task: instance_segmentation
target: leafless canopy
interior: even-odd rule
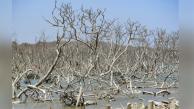
[[[129,85],[132,93],[133,93],[132,83],[145,81],[149,78],[157,85],[154,87],[166,88],[175,86],[178,79],[170,81],[170,77],[178,75],[178,62],[179,64],[178,52],[179,32],[167,33],[164,29],[150,30],[140,23],[129,20],[123,23],[123,24],[114,19],[108,19],[106,16],[105,10],[97,9],[86,9],[82,6],[80,10],[74,10],[70,4],[63,4],[59,5],[56,0],[55,5],[53,10],[51,19],[45,19],[52,27],[57,29],[57,35],[56,33],[57,40],[53,42],[40,41],[35,44],[17,44],[17,42],[13,42],[12,47],[13,48],[12,74],[13,98],[16,99],[22,98],[22,95],[38,100],[46,100],[50,96],[52,100],[52,95],[68,100],[68,97],[72,97],[80,102],[83,95],[86,91],[109,90],[115,89],[121,91],[121,93],[125,94],[123,85]],[[160,78],[161,74],[166,78]]]

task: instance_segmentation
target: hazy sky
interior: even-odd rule
[[[79,9],[82,4],[84,7],[95,8],[99,8],[106,9],[106,13],[109,18],[118,18],[120,22],[124,22],[129,18],[130,18],[135,21],[138,21],[146,26],[151,29],[154,29],[158,27],[167,29],[169,31],[174,31],[178,29],[178,0],[60,0],[66,3],[71,3],[72,5],[75,9]],[[50,18],[51,16],[51,12],[54,6],[54,0],[13,0],[13,6],[12,10],[13,14],[13,26],[14,24],[13,33],[13,37],[17,39],[17,41],[22,42],[33,42],[35,41],[35,37],[39,37],[42,32],[45,32],[48,38],[48,40],[51,40],[55,38],[55,33],[54,35],[53,28],[46,22],[45,22],[43,18]]]
[[[12,23],[11,21],[12,19],[11,20],[12,12],[11,8],[12,10],[11,6],[12,2],[11,4],[11,0],[0,0],[0,38],[3,37],[4,37],[9,34],[6,33],[12,33],[9,31],[11,31],[10,27]]]

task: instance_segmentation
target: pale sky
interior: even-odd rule
[[[178,21],[178,0],[60,0],[66,3],[71,3],[72,5],[75,9],[79,9],[83,4],[84,7],[93,8],[99,8],[106,9],[106,15],[110,18],[118,18],[120,22],[124,22],[129,18],[135,21],[137,21],[151,29],[159,28],[163,28],[167,30],[168,31],[175,31],[177,30],[179,26]],[[22,42],[33,42],[35,41],[35,37],[39,37],[42,32],[45,32],[48,38],[48,40],[52,40],[55,38],[55,34],[53,28],[46,22],[45,22],[43,18],[51,18],[51,12],[54,6],[54,0],[14,0],[13,2],[13,6],[12,10],[13,14],[13,26],[14,24],[13,33],[13,37],[17,39],[17,41]]]

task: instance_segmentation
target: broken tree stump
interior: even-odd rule
[[[148,109],[155,109],[155,106],[154,101],[150,100],[149,102],[148,100]]]
[[[132,109],[132,104],[130,103],[127,104],[127,109]]]
[[[105,108],[106,109],[111,109],[111,106],[110,105],[106,105]]]

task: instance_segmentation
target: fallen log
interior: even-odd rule
[[[145,95],[154,95],[155,97],[156,93],[155,92],[143,91],[142,94]]]
[[[158,92],[156,92],[156,96],[160,95],[165,96],[165,95],[169,95],[172,94],[168,91],[166,90],[162,90]]]
[[[97,102],[95,101],[87,100],[89,101],[86,101],[85,100],[84,105],[88,106],[86,105],[97,105]]]

